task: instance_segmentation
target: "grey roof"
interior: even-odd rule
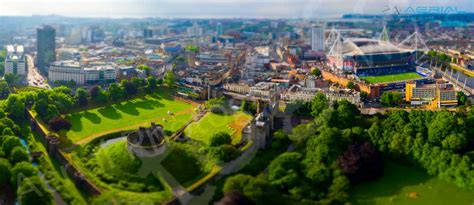
[[[342,45],[342,54],[357,55],[373,54],[388,53],[394,53],[401,52],[401,50],[394,45],[389,42],[372,39],[360,38],[349,38],[344,41]]]

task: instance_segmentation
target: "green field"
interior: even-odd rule
[[[361,79],[373,84],[378,83],[395,82],[397,81],[410,80],[422,78],[422,76],[415,72],[407,72],[409,73],[394,74],[386,75],[372,76],[358,77]]]
[[[81,144],[80,140],[87,140],[95,137],[122,130],[127,130],[134,129],[140,126],[149,126],[152,121],[157,123],[163,125],[165,130],[176,131],[193,117],[195,105],[190,104],[185,102],[176,100],[168,93],[163,92],[158,94],[149,95],[109,106],[102,107],[66,115],[66,117],[72,124],[72,128],[66,133],[67,137],[71,142]],[[166,113],[171,110],[172,116]]]
[[[170,153],[161,163],[161,164],[181,185],[185,187],[191,184],[195,181],[204,176],[207,172],[203,168],[203,166],[197,157],[190,151],[190,147],[185,145],[179,146],[175,145]]]
[[[191,138],[208,144],[211,136],[219,132],[225,132],[233,136],[232,143],[238,143],[241,138],[241,132],[242,130],[252,118],[251,115],[247,114],[243,112],[237,112],[230,115],[222,114],[216,114],[208,112],[200,121],[193,123],[185,129],[185,135]]]
[[[385,168],[385,173],[383,177],[375,181],[367,182],[353,186],[350,192],[350,201],[354,204],[363,204],[382,205],[386,204],[403,205],[415,204],[420,205],[443,205],[447,204],[466,205],[470,205],[474,204],[474,191],[465,190],[438,178],[427,175],[424,170],[397,164],[388,164]]]

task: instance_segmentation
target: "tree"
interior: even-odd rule
[[[7,99],[6,105],[6,109],[5,110],[9,113],[10,117],[14,120],[19,120],[24,119],[25,115],[25,102],[23,98],[18,94],[11,94]]]
[[[216,201],[216,205],[252,205],[254,204],[250,199],[243,195],[238,191],[234,190],[231,190],[225,193],[223,198],[217,202]]]
[[[17,76],[14,76],[16,75],[12,73],[8,73],[4,75],[4,78],[6,82],[10,85],[13,85],[15,83]]]
[[[172,71],[168,71],[165,76],[164,79],[164,84],[168,86],[169,87],[174,87],[175,83],[176,83],[176,79],[174,73]]]
[[[337,159],[337,158],[343,151],[349,142],[350,140],[346,138],[342,135],[340,130],[336,128],[322,127],[319,130],[319,137],[313,137],[309,139],[306,148],[306,157],[303,161],[306,168],[306,176],[310,179],[317,184],[322,183],[329,179],[330,175],[329,165]]]
[[[321,72],[320,69],[316,68],[314,68],[311,72],[312,75],[315,76],[320,77],[321,76]]]
[[[229,144],[225,144],[217,147],[212,147],[210,150],[210,155],[213,157],[225,162],[228,162],[236,158],[240,155],[240,151],[233,146]]]
[[[107,100],[107,98],[104,90],[99,86],[95,86],[91,88],[90,92],[90,96],[93,101],[97,103],[105,103]]]
[[[316,125],[313,123],[310,123],[306,124],[301,124],[292,129],[290,135],[289,134],[289,139],[296,145],[299,147],[304,147],[304,145],[306,145],[307,140],[312,136],[316,134]]]
[[[67,94],[65,94],[61,92],[49,92],[48,95],[49,99],[49,103],[56,106],[59,112],[64,112],[70,109],[74,106],[75,102],[73,97]]]
[[[9,96],[10,92],[10,89],[8,83],[5,81],[0,81],[0,99],[5,99]]]
[[[146,83],[145,79],[136,77],[132,77],[131,80],[131,82],[137,89],[142,87],[146,85]]]
[[[154,91],[157,87],[157,79],[153,76],[148,76],[146,79],[147,83],[147,87],[146,87],[148,91]]]
[[[18,146],[13,149],[10,155],[10,161],[12,164],[16,164],[20,162],[29,162],[29,156],[25,148]]]
[[[58,93],[62,93],[67,95],[71,95],[72,92],[71,89],[63,85],[61,86],[59,86],[53,89],[54,92]]]
[[[205,107],[209,110],[214,113],[227,113],[228,111],[228,105],[226,102],[224,97],[220,97],[222,98],[212,98],[208,100],[205,104]]]
[[[243,100],[241,106],[241,110],[246,111],[244,112],[252,113],[250,114],[255,115],[257,111],[257,109],[256,104],[252,102],[248,102],[245,100]]]
[[[78,88],[76,91],[75,98],[76,98],[76,102],[81,106],[86,106],[88,103],[88,94],[86,90],[82,88]]]
[[[228,133],[222,132],[218,132],[220,133],[217,133],[212,136],[211,136],[209,144],[211,147],[215,147],[226,144],[231,144],[232,140],[232,138]]]
[[[360,113],[359,109],[355,105],[344,99],[344,100],[339,101],[337,104],[337,119],[338,123],[334,126],[341,128],[348,128],[354,126],[356,122],[358,122],[360,118]]]
[[[237,174],[237,175],[227,178],[223,188],[223,192],[226,193],[230,191],[238,191],[258,204],[265,200],[268,193],[270,193],[268,183],[264,180],[260,178],[255,178],[251,176],[242,174]],[[268,197],[267,200],[268,203]]]
[[[291,142],[288,137],[282,130],[279,130],[273,133],[272,146],[272,148],[280,149],[288,146]]]
[[[467,97],[464,93],[464,92],[459,91],[458,93],[457,91],[457,95],[458,105],[462,106],[467,105],[471,104],[470,103],[470,102]]]
[[[2,146],[4,153],[8,156],[10,156],[12,151],[15,147],[21,147],[22,145],[22,144],[19,138],[14,136],[3,136],[3,141]]]
[[[21,162],[14,165],[14,167],[12,169],[12,173],[10,181],[13,186],[14,184],[14,187],[18,187],[17,186],[20,181],[21,184],[21,180],[28,177],[36,176],[38,173],[35,167],[29,162]]]
[[[131,83],[131,82],[126,80],[122,80],[121,82],[121,86],[125,91],[127,95],[134,95],[138,93],[138,88],[134,85],[136,84]]]
[[[137,66],[137,69],[145,71],[146,75],[149,75],[151,71],[151,69],[148,65],[142,64],[141,64]]]
[[[355,89],[355,84],[351,81],[349,81],[347,85],[347,88],[350,89]]]
[[[323,93],[319,92],[318,92],[311,102],[312,109],[312,113],[313,117],[317,117],[324,110],[328,108],[329,106],[329,102],[325,95]]]
[[[382,105],[389,107],[392,107],[397,106],[402,102],[402,98],[401,93],[397,92],[384,92],[381,97],[381,101]]]
[[[24,179],[21,183],[17,192],[18,198],[21,204],[49,205],[52,204],[52,195],[48,190],[41,179],[39,177],[35,176],[36,177],[29,177]]]
[[[371,180],[381,176],[383,174],[383,170],[384,166],[381,154],[377,151],[373,145],[367,142],[360,144],[356,144],[350,145],[347,149],[338,159],[338,164],[341,169],[346,176],[354,183],[358,183],[367,180]]]
[[[189,45],[187,46],[186,47],[186,51],[195,53],[199,52],[199,47],[195,45]]]
[[[9,182],[11,174],[11,166],[10,162],[6,159],[2,158],[0,158],[0,186],[4,186]]]
[[[123,98],[124,92],[122,88],[116,83],[112,83],[109,85],[108,92],[111,100],[116,101],[117,101]]]
[[[279,156],[272,161],[268,167],[268,179],[271,184],[280,188],[280,189],[287,190],[291,189],[293,187],[298,185],[298,181],[300,180],[301,176],[300,172],[301,168],[300,162],[302,159],[302,155],[298,153],[293,152],[291,153],[284,153]]]
[[[67,120],[58,116],[56,116],[53,118],[48,122],[49,128],[55,132],[59,132],[61,130],[69,130],[72,126],[72,124]]]

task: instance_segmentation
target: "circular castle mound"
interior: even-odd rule
[[[129,151],[138,157],[153,157],[161,154],[165,152],[166,148],[166,143],[163,131],[163,126],[155,124],[156,123],[151,123],[151,127],[147,128],[141,127],[137,130],[128,134],[127,137],[127,147]]]

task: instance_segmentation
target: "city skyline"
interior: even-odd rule
[[[97,17],[120,18],[144,18],[148,17],[171,18],[326,18],[337,17],[343,14],[384,14],[418,12],[416,8],[422,8],[420,12],[443,13],[474,12],[474,2],[469,0],[451,1],[444,1],[440,0],[432,2],[427,0],[417,1],[411,0],[397,1],[385,0],[381,1],[373,0],[360,0],[356,1],[342,0],[333,1],[317,0],[298,0],[294,1],[286,0],[266,0],[255,2],[248,0],[207,0],[203,1],[185,0],[172,1],[168,0],[141,0],[137,1],[127,0],[114,1],[110,0],[80,0],[72,2],[63,0],[42,0],[38,1],[24,0],[15,1],[4,0],[0,2],[0,16],[58,15],[76,17]]]

